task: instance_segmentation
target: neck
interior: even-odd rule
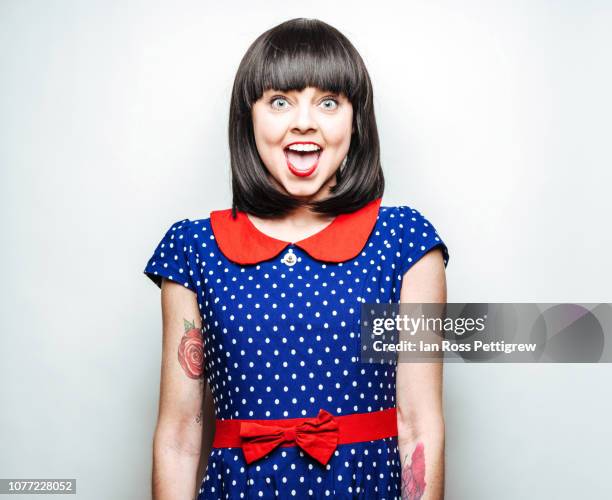
[[[249,214],[248,217],[258,230],[267,235],[280,240],[290,242],[296,242],[306,238],[322,230],[331,223],[336,217],[314,212],[306,206],[300,206],[281,218],[270,218],[266,219],[257,217]]]

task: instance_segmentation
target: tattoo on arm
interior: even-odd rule
[[[411,461],[408,460],[408,454],[406,454],[402,468],[402,475],[401,496],[402,500],[420,500],[424,492],[426,484],[425,481],[425,470],[424,447],[423,443],[419,442],[412,454]]]
[[[195,327],[195,321],[190,322],[184,319],[184,328],[185,332],[181,340],[178,350],[178,360],[183,370],[188,377],[192,379],[199,379],[201,387],[203,385],[204,369],[203,331],[203,329]]]

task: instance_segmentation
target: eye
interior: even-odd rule
[[[333,110],[337,108],[339,104],[338,100],[334,98],[328,97],[329,98],[325,98],[322,102],[323,106],[326,110]]]
[[[287,107],[288,106],[288,102],[285,98],[278,96],[274,96],[270,101],[271,106],[276,109],[282,109]]]

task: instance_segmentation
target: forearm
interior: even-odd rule
[[[194,441],[172,432],[158,430],[155,435],[153,447],[153,459],[152,488],[153,500],[193,500],[196,496],[198,487],[197,480],[197,474],[200,457],[200,440]]]
[[[445,441],[443,420],[434,423],[430,422],[423,426],[399,425],[398,439],[401,464],[401,476],[402,500],[442,500],[444,496],[444,445]]]

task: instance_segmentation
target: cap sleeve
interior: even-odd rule
[[[440,247],[443,252],[444,267],[447,267],[449,259],[449,253],[446,245],[437,232],[433,224],[416,209],[406,206],[400,206],[400,220],[403,227],[402,232],[400,272],[402,276],[424,255],[435,247]]]
[[[178,283],[197,293],[197,291],[193,277],[193,270],[190,260],[193,250],[189,238],[188,228],[190,223],[189,219],[184,219],[171,225],[159,243],[148,261],[144,270],[144,274],[150,278],[161,289],[162,277]]]

